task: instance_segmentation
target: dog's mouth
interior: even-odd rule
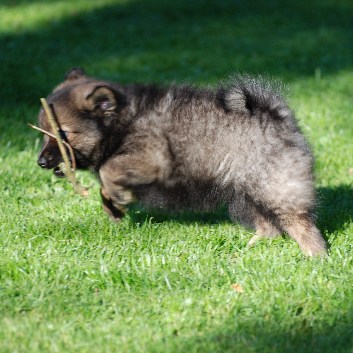
[[[53,171],[55,176],[56,176],[60,178],[64,178],[65,176],[65,175],[62,170],[61,170],[59,166],[56,167],[55,166]]]

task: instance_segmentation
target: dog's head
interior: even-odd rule
[[[51,107],[63,138],[73,148],[77,169],[95,169],[109,153],[108,149],[112,149],[119,139],[119,121],[123,122],[124,110],[127,105],[127,100],[122,88],[118,85],[90,78],[85,75],[82,69],[72,69],[67,74],[64,81],[56,87],[48,97],[47,102]],[[43,145],[37,162],[42,168],[53,169],[57,176],[63,176],[58,166],[63,160],[57,143],[55,139],[45,135]],[[39,124],[42,129],[52,132],[44,110],[42,108],[39,114]]]

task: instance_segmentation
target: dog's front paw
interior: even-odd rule
[[[113,195],[110,195],[104,187],[101,187],[100,194],[101,192],[102,203],[103,209],[108,215],[112,219],[116,222],[120,221],[121,219],[127,211],[126,206],[131,203],[135,201],[135,198],[131,190],[123,187],[115,187]]]
[[[122,205],[118,205],[120,204],[113,203],[113,201],[109,196],[105,189],[103,188],[102,187],[100,191],[102,200],[102,205],[103,209],[114,222],[119,222],[122,218],[126,212],[125,207]]]

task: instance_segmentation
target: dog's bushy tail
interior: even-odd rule
[[[279,82],[272,80],[266,80],[260,76],[254,77],[247,75],[239,75],[233,79],[231,84],[223,91],[224,96],[223,97],[226,108],[230,111],[248,113],[252,116],[264,113],[277,120],[282,120],[287,118],[292,119],[293,113],[287,104],[282,94],[283,87]]]

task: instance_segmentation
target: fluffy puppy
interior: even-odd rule
[[[311,256],[326,253],[326,244],[315,224],[313,214],[315,198],[312,154],[292,112],[278,91],[262,80],[244,76],[236,78],[231,84],[213,90],[174,85],[163,87],[152,85],[122,85],[87,77],[81,69],[72,69],[67,75],[64,82],[58,85],[47,99],[54,111],[63,134],[74,151],[78,169],[89,169],[98,175],[101,185],[101,192],[104,210],[116,221],[124,215],[125,206],[136,200],[148,207],[160,207],[179,210],[187,208],[208,211],[222,204],[227,205],[231,218],[255,229],[256,233],[249,244],[262,237],[271,237],[285,232],[296,241],[305,253]],[[46,136],[37,164],[44,168],[54,168],[55,174],[60,175],[58,165],[62,160],[56,141]],[[40,127],[51,130],[42,110],[39,115]]]

